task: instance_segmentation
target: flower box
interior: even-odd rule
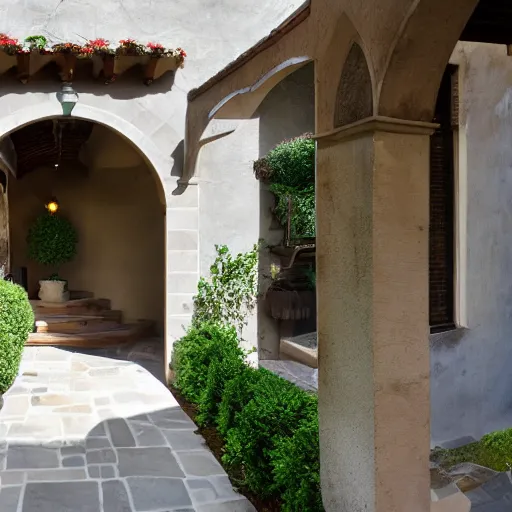
[[[4,73],[10,69],[16,67],[18,78],[24,83],[28,82],[29,77],[35,74],[52,61],[56,62],[60,69],[60,76],[63,81],[72,81],[75,75],[75,70],[78,59],[90,59],[92,63],[93,76],[98,77],[102,76],[106,83],[111,83],[117,76],[136,66],[141,66],[144,70],[144,82],[148,85],[169,71],[174,71],[179,67],[183,67],[186,54],[181,48],[175,50],[166,48],[159,43],[150,43],[144,45],[132,39],[121,40],[117,46],[112,46],[109,41],[102,39],[90,40],[84,45],[67,42],[56,44],[51,47],[47,45],[46,37],[39,35],[28,36],[21,45],[17,40],[4,34],[0,34],[0,74]]]

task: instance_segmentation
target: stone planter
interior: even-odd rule
[[[69,292],[65,291],[66,283],[65,281],[47,280],[39,280],[40,288],[38,296],[43,302],[58,303],[66,302],[69,298]]]
[[[310,316],[315,304],[315,292],[311,291],[294,291],[270,289],[266,295],[266,300],[270,314],[274,319],[281,320],[307,320]]]
[[[161,77],[168,72],[172,71],[173,72],[177,70],[178,66],[177,62],[175,58],[171,56],[161,56],[159,57],[150,57],[150,59],[147,63],[145,69],[144,77],[144,81],[145,85],[149,85],[155,80]]]

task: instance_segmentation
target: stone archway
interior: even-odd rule
[[[161,282],[165,284],[165,312],[164,317],[165,339],[165,357],[162,362],[167,375],[173,341],[183,334],[183,325],[187,325],[190,319],[191,311],[188,302],[195,291],[197,280],[197,267],[198,235],[194,220],[197,216],[197,187],[192,187],[183,195],[178,191],[174,191],[174,181],[171,177],[173,161],[170,155],[164,155],[149,138],[130,122],[111,112],[99,109],[80,102],[74,109],[72,119],[86,120],[105,127],[129,142],[143,158],[152,174],[157,188],[158,202],[163,210],[164,220],[164,268]],[[58,102],[45,99],[39,103],[15,111],[0,118],[0,136],[4,137],[17,129],[37,121],[62,117],[62,109]],[[183,228],[182,217],[190,217],[191,221]]]

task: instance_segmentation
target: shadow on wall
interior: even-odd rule
[[[170,71],[149,86],[144,86],[142,78],[143,72],[138,65],[126,71],[112,83],[106,85],[101,78],[95,79],[92,75],[92,71],[87,64],[93,64],[85,62],[77,68],[73,83],[73,87],[78,93],[91,94],[99,96],[109,96],[114,99],[126,100],[144,97],[149,95],[162,94],[170,91],[174,85],[175,73]],[[2,95],[12,94],[43,93],[50,93],[59,91],[62,83],[59,78],[59,69],[53,62],[31,77],[27,84],[23,84],[16,78],[14,69],[2,75]]]
[[[314,63],[309,63],[282,80],[267,96],[255,114],[260,120],[259,158],[263,157],[275,146],[284,140],[298,136],[308,132],[314,132],[315,123],[314,96]],[[267,185],[260,182],[260,239],[265,241],[267,245],[278,245],[284,240],[284,230],[275,218],[272,212],[275,204],[275,197],[269,190]],[[258,308],[258,335],[261,359],[277,359],[279,355],[279,333],[278,322],[269,316],[263,307]],[[272,263],[279,263],[280,259],[266,250],[262,250],[260,254],[260,267],[259,284],[260,292],[264,293],[268,287],[269,283],[270,267]]]

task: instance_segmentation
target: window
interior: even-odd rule
[[[438,332],[454,328],[455,324],[455,285],[454,281],[455,261],[455,195],[454,132],[453,125],[457,125],[458,95],[453,93],[457,91],[457,67],[449,66],[444,74],[438,95],[434,121],[440,125],[431,137],[430,158],[430,204],[429,249],[429,316],[431,332]]]

